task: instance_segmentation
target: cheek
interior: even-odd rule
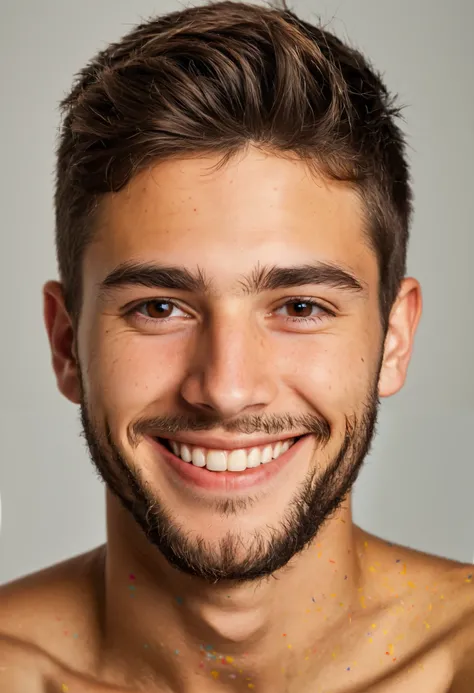
[[[294,353],[293,361],[296,365],[287,379],[288,385],[298,392],[309,404],[330,420],[341,413],[347,413],[360,408],[361,401],[365,400],[375,374],[375,357],[366,340],[343,337],[339,334],[321,334],[302,348],[300,353]]]
[[[166,340],[123,332],[110,337],[106,334],[96,341],[95,349],[91,349],[87,378],[87,384],[90,394],[90,400],[103,409],[111,419],[116,417],[132,419],[143,413],[145,409],[158,400],[162,402],[176,387],[176,375],[182,372],[182,354],[175,342],[166,344]]]

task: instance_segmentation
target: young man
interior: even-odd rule
[[[381,81],[363,57],[320,28],[301,21],[290,10],[225,2],[187,9],[144,23],[94,58],[63,103],[64,115],[57,160],[56,237],[61,282],[49,281],[44,288],[44,314],[59,391],[79,407],[91,457],[107,488],[107,544],[2,587],[0,689],[8,693],[203,692],[316,693],[467,693],[474,690],[473,588],[470,567],[386,543],[352,523],[350,492],[373,438],[379,401],[403,387],[421,310],[420,285],[404,273],[412,199],[403,137],[396,123],[398,112]]]

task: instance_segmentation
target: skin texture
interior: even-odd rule
[[[351,484],[373,434],[366,413],[376,414],[378,398],[396,394],[404,384],[421,310],[421,292],[417,280],[405,277],[391,312],[387,334],[382,333],[378,304],[377,260],[365,235],[360,201],[346,185],[312,177],[303,163],[251,149],[218,171],[208,172],[216,159],[200,157],[164,162],[134,178],[126,189],[103,200],[95,241],[87,248],[83,266],[83,306],[77,331],[65,310],[60,283],[48,281],[44,290],[44,314],[59,391],[80,407],[93,461],[121,499],[107,489],[107,544],[2,588],[0,676],[9,677],[7,689],[98,693],[108,691],[260,691],[264,693],[418,691],[468,693],[472,655],[472,580],[468,566],[392,545],[364,532],[352,522],[350,493],[337,503],[340,478]],[[147,438],[150,427],[164,431],[179,420],[179,430],[206,440],[208,435],[254,439],[285,425],[285,435],[310,433],[283,471],[254,490],[201,491],[179,482]],[[364,287],[359,293],[327,285],[307,285],[252,294],[242,291],[241,278],[265,266],[287,266],[319,261],[346,268]],[[199,268],[212,282],[211,294],[133,285],[102,293],[99,285],[119,264],[132,261]],[[275,575],[270,568],[286,537],[301,537],[301,516],[292,515],[301,486],[321,478],[343,449],[348,420],[352,423],[352,447],[346,448],[337,482],[332,478],[312,510],[321,510],[322,497],[332,496],[305,550],[286,555]],[[125,306],[166,298],[177,304],[168,323],[140,319],[143,309],[125,315]],[[331,311],[313,310],[321,319],[312,323],[293,323],[295,297],[310,299]],[[176,569],[161,552],[170,529],[177,532],[174,546],[188,551],[188,569]],[[237,425],[254,423],[251,434]],[[224,551],[231,537],[231,561]],[[22,676],[35,677],[36,684],[23,682]],[[169,524],[158,524],[162,510]]]

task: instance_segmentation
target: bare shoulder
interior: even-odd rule
[[[436,595],[442,600],[446,600],[448,608],[461,605],[462,599],[466,599],[466,606],[471,602],[474,591],[474,565],[470,563],[465,563],[439,556],[387,541],[356,527],[357,544],[362,563],[374,575],[379,574],[389,578],[394,587],[394,591],[402,593],[408,588],[419,594],[421,588],[432,595]],[[461,602],[456,599],[451,601],[451,597],[459,598]]]
[[[370,590],[383,603],[389,603],[393,613],[398,614],[399,621],[406,626],[407,638],[411,638],[413,648],[441,648],[448,653],[452,666],[453,683],[449,693],[472,693],[474,689],[474,565],[449,559],[391,543],[360,530],[359,539],[360,553]]]
[[[91,666],[90,655],[98,609],[100,601],[100,584],[98,578],[98,565],[103,546],[91,551],[74,557],[0,586],[0,674],[1,690],[53,693],[53,688],[48,686],[49,677],[55,678],[61,669]],[[21,679],[20,684],[12,679]]]
[[[30,693],[57,693],[49,683],[53,681],[54,669],[51,661],[41,649],[19,639],[0,633],[0,690],[12,693],[22,693],[26,691]]]

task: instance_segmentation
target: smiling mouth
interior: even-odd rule
[[[301,435],[296,437],[262,446],[229,450],[210,449],[200,446],[186,444],[159,437],[155,439],[176,457],[189,464],[215,472],[241,472],[268,464],[282,456],[286,452],[299,440],[305,436]]]

